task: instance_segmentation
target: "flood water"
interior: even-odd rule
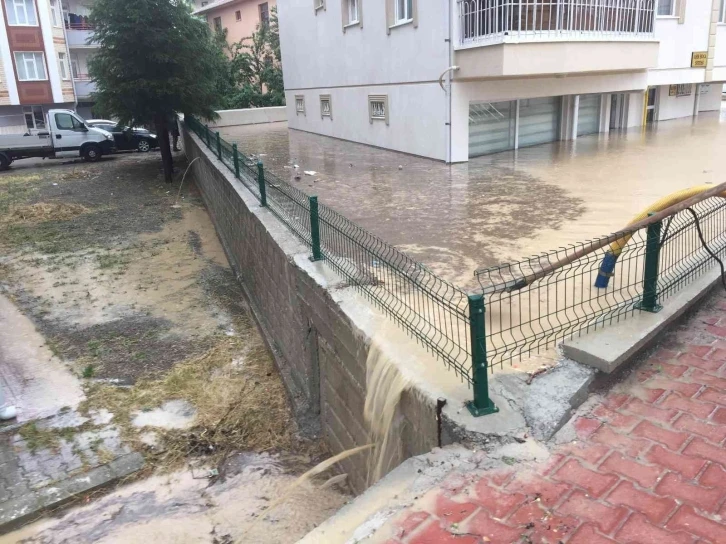
[[[616,231],[650,203],[676,190],[704,183],[716,183],[726,180],[726,161],[722,160],[726,142],[726,109],[720,112],[703,113],[696,119],[688,118],[662,122],[653,128],[586,136],[572,142],[560,142],[472,159],[469,163],[453,165],[289,129],[286,123],[223,128],[222,136],[249,154],[260,155],[267,168],[366,228],[426,264],[442,276],[464,288],[475,287],[474,269],[517,259]],[[300,179],[295,181],[293,164],[299,166]],[[305,175],[303,171],[316,171],[314,175]]]

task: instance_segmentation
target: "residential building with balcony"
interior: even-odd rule
[[[258,0],[192,0],[195,8],[194,14],[201,17],[205,18],[212,31],[218,31],[227,30],[227,43],[231,44],[236,43],[252,35],[259,24],[268,24],[272,10],[276,5],[276,0],[262,1]]]
[[[479,155],[628,128],[719,109],[726,68],[726,1],[717,0],[446,0],[437,3],[414,0],[300,0],[279,5],[280,34],[289,127],[449,162],[462,162]]]
[[[76,99],[69,66],[69,53],[59,0],[0,0],[0,25],[2,32],[0,39],[0,134],[5,134],[45,129],[45,112],[51,108],[74,108]]]
[[[63,0],[63,17],[69,50],[70,68],[78,102],[77,111],[83,118],[90,118],[94,117],[92,110],[94,103],[91,95],[95,90],[95,84],[90,79],[88,67],[89,60],[93,53],[99,46],[91,41],[93,29],[89,22],[89,16],[94,0]]]

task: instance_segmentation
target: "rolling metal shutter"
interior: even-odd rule
[[[601,99],[599,94],[590,94],[579,96],[579,105],[577,127],[577,135],[580,136],[599,132],[600,108]]]
[[[520,100],[519,119],[519,138],[518,147],[526,147],[558,140],[558,133],[560,113],[560,97],[545,97],[547,98],[524,99]]]
[[[505,102],[470,104],[469,113],[469,157],[471,158],[514,148],[515,124],[515,101]]]

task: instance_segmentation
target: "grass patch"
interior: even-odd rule
[[[178,364],[161,379],[138,381],[132,388],[120,388],[104,384],[94,384],[87,389],[87,399],[80,407],[81,412],[104,408],[114,413],[114,423],[119,426],[123,438],[140,445],[138,435],[146,430],[134,428],[131,423],[135,412],[157,408],[168,400],[185,399],[196,407],[197,413],[194,428],[184,430],[158,430],[164,451],[150,461],[161,468],[170,469],[181,467],[189,456],[206,456],[211,463],[220,461],[229,451],[259,451],[290,447],[293,442],[292,428],[293,424],[284,388],[260,339],[221,336],[215,346],[203,354]],[[246,352],[245,365],[235,365],[233,361],[242,352]],[[250,342],[257,343],[245,351]]]
[[[39,450],[46,449],[57,450],[61,439],[68,441],[72,440],[76,430],[72,428],[53,429],[39,428],[34,421],[21,427],[18,432],[20,436],[24,439],[29,450],[34,453]]]
[[[43,202],[30,205],[22,205],[14,207],[2,220],[6,222],[15,223],[35,222],[58,221],[66,221],[74,218],[88,211],[86,207],[78,204],[58,202],[54,202],[46,203]]]
[[[107,269],[119,267],[124,267],[129,264],[129,260],[127,257],[117,254],[105,254],[101,255],[97,255],[96,258],[98,265],[99,269]]]
[[[85,367],[84,368],[82,372],[82,377],[86,379],[89,379],[93,377],[95,373],[95,369],[94,365],[90,364]]]

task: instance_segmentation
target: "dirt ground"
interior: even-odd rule
[[[188,475],[190,459],[203,472],[212,467],[223,474],[211,480],[226,487],[224,492],[234,492],[224,474],[232,458],[243,452],[272,455],[274,468],[262,470],[263,485],[235,475],[240,485],[270,490],[268,496],[213,524],[245,542],[292,542],[335,511],[349,497],[337,486],[316,492],[316,499],[300,521],[281,524],[288,528],[279,535],[267,527],[267,537],[245,539],[239,527],[262,513],[265,502],[284,489],[282,482],[306,470],[327,455],[321,444],[298,436],[279,376],[254,321],[190,175],[179,193],[179,184],[186,165],[179,156],[174,186],[164,185],[158,155],[123,154],[97,163],[13,165],[13,170],[0,174],[0,288],[36,326],[54,355],[62,359],[83,384],[87,399],[78,407],[81,414],[108,409],[126,442],[146,455],[148,465],[183,481]],[[188,403],[193,422],[170,429],[138,428],[133,421],[179,399]],[[55,532],[65,526],[63,540],[23,534],[27,542],[102,541],[81,535],[80,524],[62,521],[83,514],[72,510],[53,522]],[[198,542],[231,542],[208,530]],[[199,491],[196,486],[177,486],[180,494]],[[194,510],[207,520],[210,506]],[[127,493],[122,501],[133,502],[136,493]],[[267,524],[278,524],[279,518],[267,518]],[[309,497],[298,500],[299,505],[311,501]],[[77,525],[79,534],[68,534]],[[126,520],[126,530],[135,524]]]

